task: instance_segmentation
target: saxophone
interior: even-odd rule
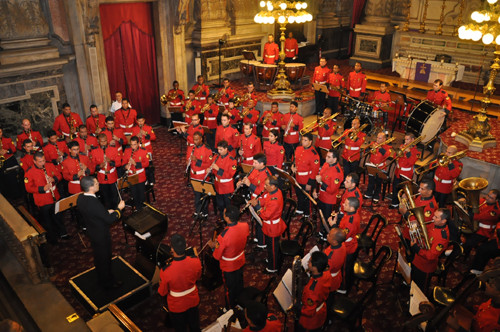
[[[195,91],[195,96],[196,96],[202,91],[203,87],[203,85],[198,84],[198,86]]]
[[[200,113],[202,113],[203,115],[204,112],[209,110],[211,106],[211,104],[207,104],[209,103],[205,104],[201,110],[200,109]]]
[[[54,202],[56,202],[57,201],[53,187],[49,177],[46,170],[45,166],[44,165],[43,169],[45,177],[47,182],[50,186],[49,190],[50,192]]]
[[[217,103],[221,97],[226,94],[226,87],[225,87],[221,89],[216,93],[215,97],[214,95],[214,99]]]

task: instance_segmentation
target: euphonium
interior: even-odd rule
[[[473,213],[479,213],[480,203],[479,205],[481,191],[485,189],[488,185],[488,181],[486,179],[479,177],[470,177],[460,181],[458,185],[460,190],[456,192],[461,193],[465,196],[466,200],[467,207],[472,208]]]
[[[203,86],[200,84],[198,84],[198,87],[196,89],[194,94],[195,94],[196,97],[202,90]]]
[[[466,156],[466,150],[465,150],[458,152],[451,156],[447,156],[446,154],[442,153],[439,155],[437,159],[435,159],[416,169],[415,172],[418,175],[428,172],[438,167],[438,166],[447,167],[451,161],[452,161],[456,159],[460,159]],[[436,160],[436,165],[430,166],[430,165],[435,162]]]
[[[424,206],[416,206],[416,205],[413,199],[413,195],[411,186],[413,182],[407,181],[404,185],[403,189],[398,192],[398,197],[401,204],[405,205],[408,211],[415,216],[417,222],[415,223],[408,220],[407,221],[409,229],[409,233],[411,240],[417,242],[420,247],[426,249],[430,249],[430,242],[428,237],[427,230],[425,225]],[[406,196],[406,198],[403,197],[403,192]]]

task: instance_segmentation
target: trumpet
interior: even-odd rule
[[[405,206],[410,213],[414,215],[418,222],[411,222],[407,220],[411,240],[417,242],[421,248],[430,249],[430,243],[425,224],[424,207],[422,206],[416,206],[413,197],[418,196],[413,194],[411,186],[413,182],[409,181],[405,181],[403,189],[398,192],[398,196],[400,203]],[[406,198],[402,196],[404,192]]]
[[[218,91],[214,97],[214,99],[217,103],[221,97],[226,94],[226,87],[223,88],[218,90]]]
[[[54,203],[55,202],[57,201],[54,190],[52,185],[52,181],[50,179],[46,170],[45,166],[44,165],[43,169],[45,177],[47,182],[50,186],[49,190],[53,199]]]
[[[438,166],[447,167],[451,161],[458,159],[460,159],[466,156],[466,150],[465,150],[458,152],[451,156],[447,156],[446,154],[442,153],[435,159],[421,166],[415,170],[415,174],[420,175],[426,173],[438,167]]]
[[[211,105],[207,103],[207,105],[206,103],[200,111],[200,113],[202,113],[203,115],[204,112],[209,110]]]
[[[317,120],[314,121],[302,129],[300,132],[301,135],[304,135],[310,132],[311,132],[317,128],[322,128],[328,121],[333,119],[338,116],[341,113],[339,112],[336,113],[326,118],[322,117]]]
[[[268,121],[272,121],[273,114],[274,113],[270,112],[266,114],[263,119],[262,122],[265,125]]]
[[[194,94],[195,94],[196,97],[202,90],[203,88],[203,85],[199,84],[198,83],[198,87],[196,89]]]

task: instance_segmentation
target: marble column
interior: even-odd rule
[[[358,24],[354,27],[355,35],[355,43],[354,54],[350,59],[350,64],[354,65],[355,62],[360,61],[365,68],[373,69],[377,69],[391,65],[391,48],[394,29],[391,23],[391,17],[392,7],[394,0],[368,0],[365,7],[365,17],[362,23]]]

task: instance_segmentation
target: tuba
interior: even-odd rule
[[[471,208],[474,213],[479,213],[480,203],[479,205],[481,191],[485,189],[488,185],[488,181],[486,179],[479,177],[470,177],[460,181],[458,185],[459,187],[458,193],[462,193],[466,199],[466,206]]]
[[[400,203],[406,206],[409,212],[415,216],[418,222],[413,223],[407,220],[408,224],[410,237],[412,241],[416,241],[422,249],[430,249],[430,242],[428,237],[427,230],[425,225],[424,206],[416,206],[413,197],[415,196],[412,191],[412,181],[407,181],[403,183],[403,188],[398,192],[398,196]],[[403,197],[403,192],[406,196],[406,198]]]

